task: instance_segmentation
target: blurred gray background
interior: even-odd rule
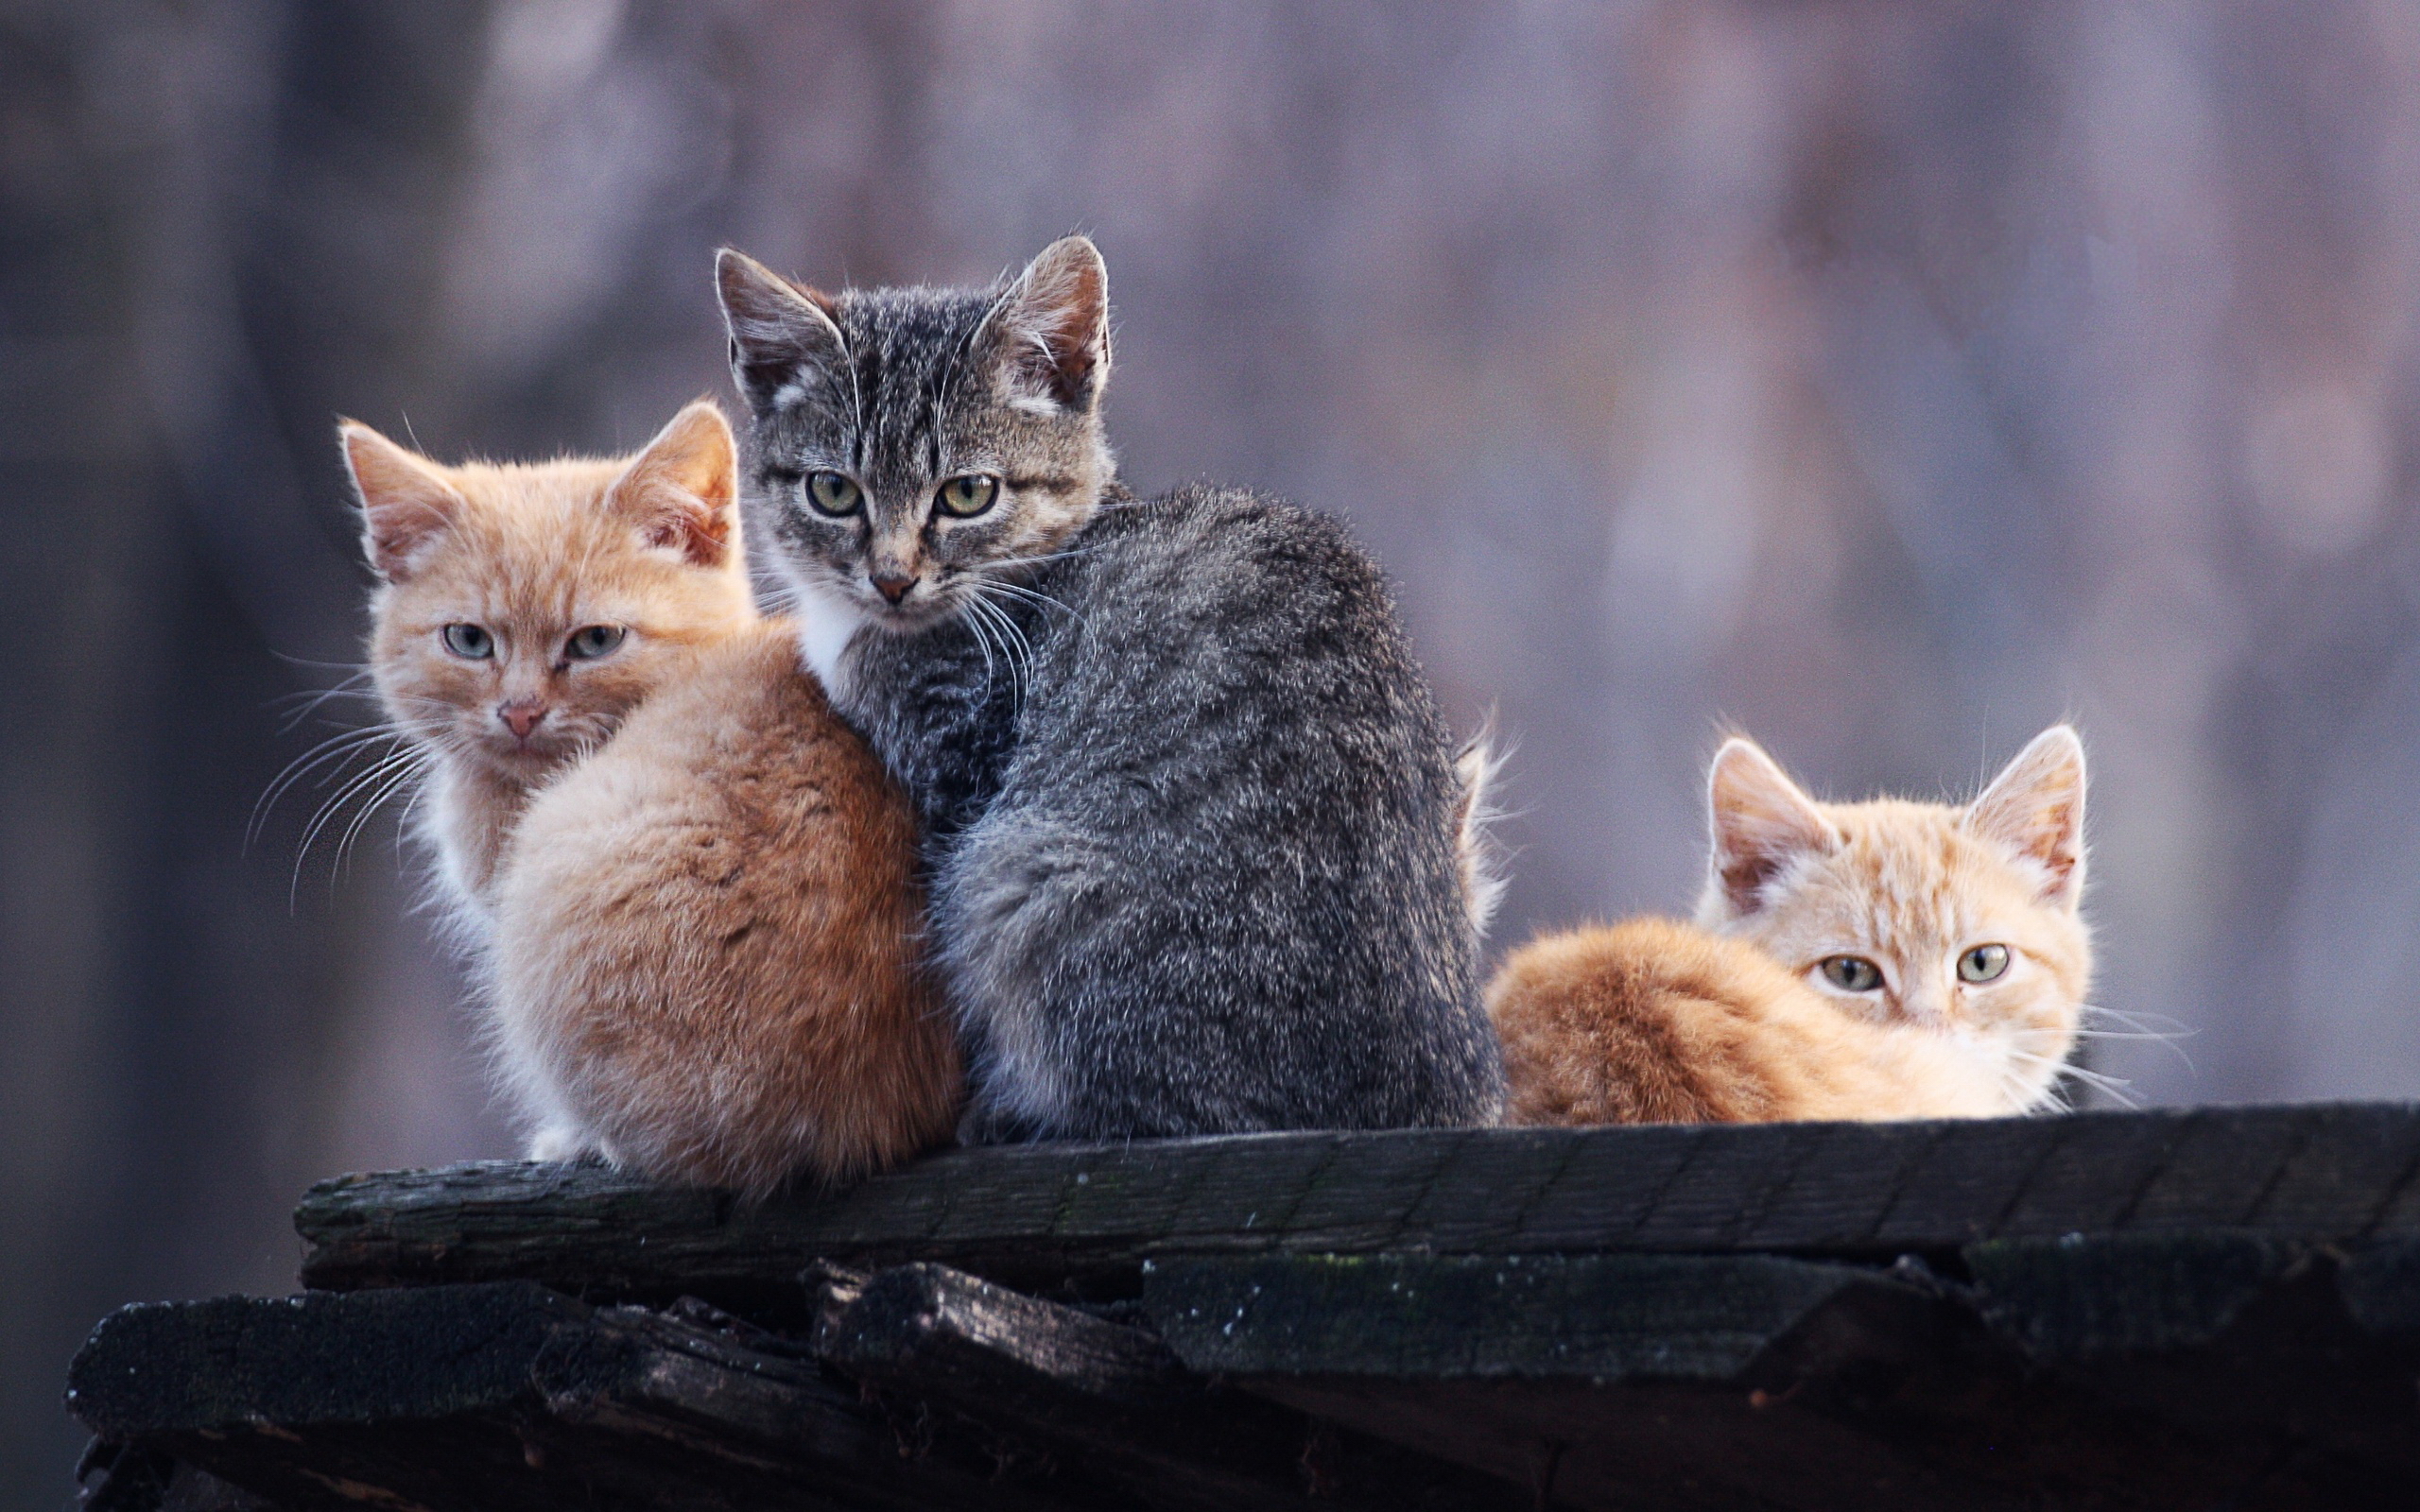
[[[2420,484],[2411,435],[2420,283],[2420,4],[2355,0],[2184,3],[1282,5],[527,0],[0,0],[0,1505],[60,1505],[79,1436],[57,1406],[65,1362],[91,1321],[123,1300],[290,1286],[289,1204],[319,1175],[511,1152],[468,1045],[459,978],[434,950],[386,820],[338,868],[326,837],[297,864],[319,792],[290,796],[248,850],[246,821],[278,770],[337,727],[281,711],[356,656],[362,590],[330,423],[350,413],[449,457],[633,446],[691,395],[726,391],[708,263],[723,241],[821,284],[988,279],[1073,228],[1104,247],[1119,324],[1110,420],[1137,488],[1204,476],[1263,485],[1349,514],[1387,566],[1450,713],[1512,732],[1516,879],[1497,944],[1586,916],[1685,906],[1701,867],[1700,765],[1730,720],[1834,796],[1966,790],[2051,719],[2080,718],[2094,760],[2092,896],[2107,1004],[2190,1027],[2180,1046],[2109,1041],[2091,1059],[2152,1102],[2411,1095],[2420,1091]]]

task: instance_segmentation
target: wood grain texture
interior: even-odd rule
[[[1192,1374],[1153,1332],[1012,1291],[945,1267],[919,1263],[877,1273],[859,1286],[835,1287],[814,1334],[818,1353],[829,1364],[885,1394],[1049,1452],[1130,1493],[1137,1504],[1210,1512],[1219,1509],[1401,1509],[1405,1512],[1527,1507],[1532,1501],[1517,1487],[1435,1459],[1421,1450],[1342,1430]]]
[[[1488,1254],[1765,1251],[1855,1259],[1950,1252],[1979,1240],[2231,1230],[2320,1244],[2420,1232],[2420,1110],[2407,1105],[2170,1110],[1938,1124],[1312,1133],[1099,1145],[1047,1145],[951,1151],[835,1194],[780,1197],[752,1209],[713,1192],[659,1189],[599,1167],[493,1164],[345,1177],[315,1187],[297,1212],[307,1285],[335,1289],[527,1278],[593,1297],[699,1295],[754,1305],[790,1295],[796,1271],[817,1257],[866,1265],[925,1260],[1030,1286],[1132,1269],[1147,1259],[1205,1254],[1418,1252]]]

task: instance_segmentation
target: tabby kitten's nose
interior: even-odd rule
[[[886,600],[895,606],[901,602],[917,580],[912,576],[876,573],[870,575],[870,580]]]
[[[514,703],[501,706],[497,713],[518,740],[526,742],[534,729],[544,720],[546,711],[544,706],[532,703]]]

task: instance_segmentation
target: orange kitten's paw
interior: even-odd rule
[[[527,1158],[532,1161],[560,1163],[564,1162],[611,1163],[605,1154],[568,1125],[549,1125],[539,1130],[529,1141]]]

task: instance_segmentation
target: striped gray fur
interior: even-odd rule
[[[1377,570],[1333,518],[1245,490],[1197,487],[1141,502],[1118,485],[1098,413],[1109,365],[1105,276],[1091,243],[1070,237],[998,289],[815,293],[727,252],[719,275],[737,377],[754,418],[747,469],[751,541],[801,621],[806,659],[917,800],[925,826],[936,944],[974,1065],[973,1137],[1122,1138],[1296,1128],[1464,1125],[1492,1119],[1502,1099],[1497,1051],[1476,1000],[1477,942],[1456,854],[1463,796],[1446,732]],[[989,507],[959,519],[938,502],[951,478],[997,479]],[[838,517],[814,504],[818,473],[846,478],[856,507]]]

